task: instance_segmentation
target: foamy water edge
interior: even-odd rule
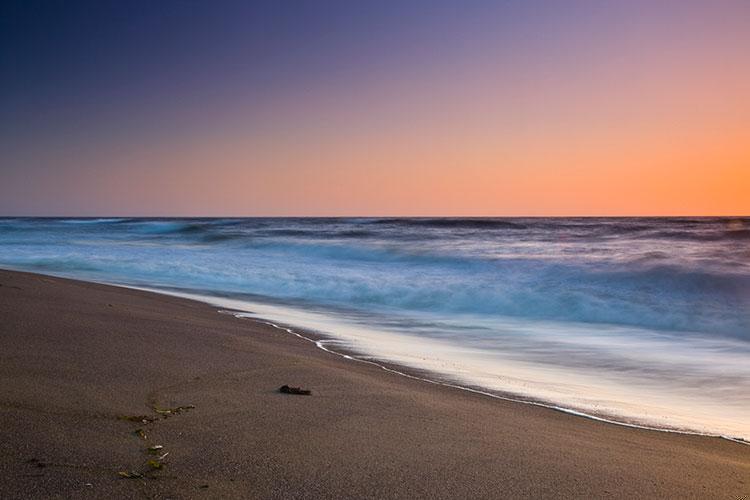
[[[750,446],[750,441],[740,438],[722,434],[683,429],[646,425],[617,419],[586,412],[573,408],[533,399],[533,397],[526,399],[484,390],[477,387],[439,380],[440,373],[427,370],[419,370],[423,372],[434,374],[436,378],[430,378],[416,375],[406,372],[409,367],[393,361],[392,366],[403,366],[405,370],[399,370],[370,359],[365,359],[352,352],[342,352],[329,348],[325,344],[335,343],[336,340],[334,336],[317,333],[318,339],[308,336],[290,326],[278,324],[265,318],[256,315],[250,311],[233,310],[222,308],[218,297],[205,296],[198,294],[177,292],[152,288],[113,283],[102,282],[102,284],[143,291],[201,302],[218,308],[217,313],[226,314],[242,320],[250,320],[273,327],[311,343],[326,353],[342,357],[348,360],[373,365],[387,372],[414,380],[465,391],[495,399],[534,406],[548,409],[600,422],[629,428],[675,434],[719,438],[743,445]]]

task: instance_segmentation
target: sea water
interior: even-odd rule
[[[395,363],[418,370],[430,379],[629,424],[750,439],[750,218],[234,218],[228,219],[107,218],[0,218],[0,263],[2,267],[140,287],[191,296],[271,321],[328,335],[329,349],[358,353],[361,359]]]

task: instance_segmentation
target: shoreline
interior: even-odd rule
[[[380,368],[390,373],[420,381],[469,392],[492,398],[515,403],[531,405],[583,418],[614,425],[643,430],[722,439],[739,444],[750,446],[750,442],[742,438],[737,438],[725,435],[665,427],[654,427],[633,422],[620,421],[601,416],[590,414],[542,400],[524,399],[511,393],[492,392],[488,389],[477,386],[462,385],[437,378],[437,373],[425,371],[426,374],[434,374],[436,378],[423,377],[415,374],[420,372],[409,366],[381,361],[374,361],[360,358],[361,353],[354,351],[338,351],[334,349],[328,349],[313,337],[308,337],[290,327],[279,325],[257,317],[256,322],[263,323],[286,332],[313,343],[320,349],[328,353],[340,356],[353,361],[371,364]],[[327,339],[322,334],[320,339]]]
[[[310,342],[323,351],[355,361],[371,364],[392,373],[424,382],[466,391],[492,398],[522,404],[531,405],[609,424],[644,430],[724,439],[736,443],[750,446],[750,441],[744,438],[713,432],[704,432],[692,429],[673,426],[643,423],[634,418],[630,420],[625,416],[603,413],[597,414],[542,398],[485,387],[455,380],[441,373],[382,358],[378,358],[367,352],[353,348],[328,348],[324,344],[340,344],[342,339],[332,334],[314,331],[303,326],[276,322],[253,312],[222,306],[220,302],[224,300],[244,302],[240,299],[174,290],[163,290],[146,286],[138,286],[107,282],[97,282],[105,285],[143,291],[205,303],[239,319],[245,319],[268,325]]]
[[[750,454],[742,443],[713,437],[638,429],[502,399],[403,374],[395,378],[389,368],[374,362],[353,363],[311,345],[262,321],[240,321],[203,303],[125,288],[0,269],[0,341],[5,353],[0,366],[0,410],[2,417],[0,473],[9,479],[0,490],[7,497],[103,495],[129,496],[170,494],[181,498],[199,494],[205,482],[211,495],[276,497],[287,496],[454,496],[497,497],[553,495],[568,498],[584,496],[613,497],[629,496],[738,497],[749,494]],[[167,471],[151,479],[127,480],[117,477],[117,468],[143,460],[143,444],[128,434],[129,425],[115,415],[192,404],[195,409],[149,424],[148,435],[155,435],[171,451]],[[312,388],[312,398],[283,397],[275,390],[287,382]],[[49,465],[41,468],[27,462],[32,458]]]

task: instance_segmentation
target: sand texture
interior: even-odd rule
[[[323,352],[307,341],[260,323],[219,313],[209,305],[138,291],[24,273],[0,271],[0,498],[622,498],[750,498],[750,447],[720,439],[663,433],[616,426],[537,407],[500,400],[402,377],[368,365]],[[313,390],[309,396],[278,393],[283,384]],[[119,472],[143,473],[144,478],[121,478]],[[159,470],[146,463],[151,459],[164,466]],[[157,445],[164,447],[149,454],[146,448]]]

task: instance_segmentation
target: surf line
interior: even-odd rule
[[[328,339],[315,339],[307,336],[286,326],[280,325],[246,312],[242,312],[226,310],[219,310],[218,313],[231,315],[239,319],[247,319],[276,328],[313,344],[318,348],[328,353],[353,361],[373,365],[387,372],[415,380],[469,392],[496,399],[535,406],[553,410],[572,415],[614,425],[643,430],[677,434],[719,438],[740,444],[750,446],[750,442],[743,439],[719,434],[713,434],[687,430],[663,428],[615,420],[552,404],[537,401],[514,398],[497,394],[471,387],[414,375],[391,368],[375,361],[365,359],[328,348],[324,344],[336,342]]]

